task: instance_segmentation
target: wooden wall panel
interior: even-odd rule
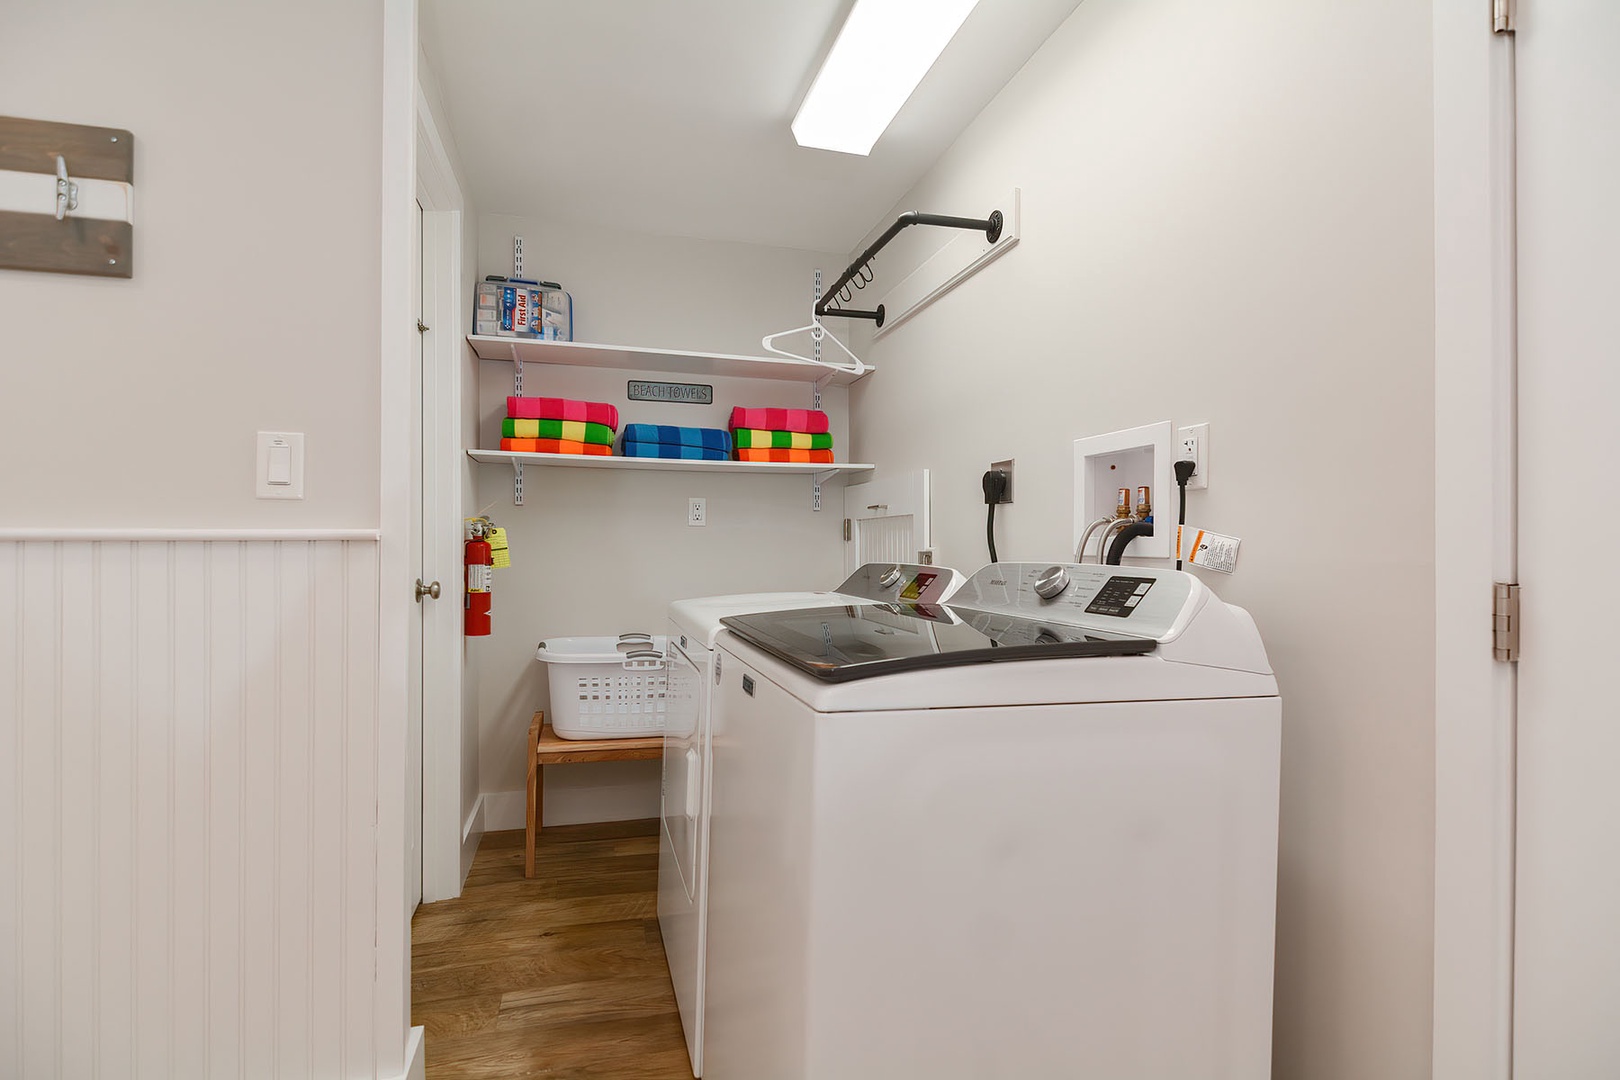
[[[23,172],[56,173],[56,156],[61,155],[68,164],[69,175],[75,178],[91,178],[133,183],[133,135],[127,130],[0,116],[0,169]]]
[[[374,1077],[372,970],[376,919],[375,837],[377,545],[370,541],[0,542],[0,978],[0,1078]]]

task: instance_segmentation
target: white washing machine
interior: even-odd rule
[[[669,707],[665,724],[662,817],[658,911],[665,949],[695,1076],[702,1076],[710,758],[709,736],[713,713],[711,692],[724,670],[713,645],[723,617],[765,611],[878,601],[939,605],[966,581],[960,573],[947,567],[881,563],[861,567],[834,592],[744,594],[677,601],[671,605],[666,663]]]
[[[1001,563],[982,568],[941,611],[896,604],[845,605],[724,618],[717,644],[722,675],[714,729],[705,1041],[705,1080],[852,1080],[1098,1077],[1110,1080],[1263,1080],[1270,1075],[1280,729],[1279,692],[1254,622],[1185,572],[1135,567]]]

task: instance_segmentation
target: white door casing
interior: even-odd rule
[[[423,613],[432,598],[419,596],[409,624],[407,716],[407,772],[406,791],[407,865],[410,909],[414,910],[422,900],[423,721],[422,680]],[[419,330],[412,359],[413,418],[411,444],[411,473],[413,480],[410,529],[410,564],[420,582],[432,579],[423,562],[423,457],[421,436],[423,428],[423,379],[425,344]],[[420,328],[423,305],[422,209],[419,203],[415,208],[416,243],[413,253],[413,308],[417,313]]]
[[[1519,669],[1514,1075],[1526,1079],[1585,1080],[1620,1075],[1620,797],[1620,711],[1612,676],[1619,645],[1612,599],[1620,594],[1620,566],[1605,549],[1620,532],[1620,498],[1615,498],[1614,413],[1620,398],[1620,351],[1613,322],[1620,285],[1620,56],[1620,6],[1608,0],[1523,3],[1516,32],[1519,404],[1519,560],[1524,638]]]
[[[462,690],[464,675],[461,596],[464,458],[460,431],[466,323],[462,285],[465,202],[426,96],[416,87],[417,200],[422,209],[422,311],[423,377],[421,388],[422,517],[423,581],[441,583],[441,599],[423,601],[421,662],[422,738],[422,898],[427,903],[460,895],[464,863]]]

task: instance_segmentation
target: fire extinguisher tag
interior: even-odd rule
[[[488,539],[491,549],[494,568],[509,568],[511,564],[510,551],[505,528],[493,527],[489,531]]]

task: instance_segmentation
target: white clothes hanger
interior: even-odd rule
[[[762,347],[766,352],[860,377],[872,369],[862,361],[812,314],[812,321],[808,325],[765,336],[761,340]],[[776,340],[808,331],[813,340],[818,342],[829,338],[853,363],[846,363],[813,358],[779,349],[773,344]]]

